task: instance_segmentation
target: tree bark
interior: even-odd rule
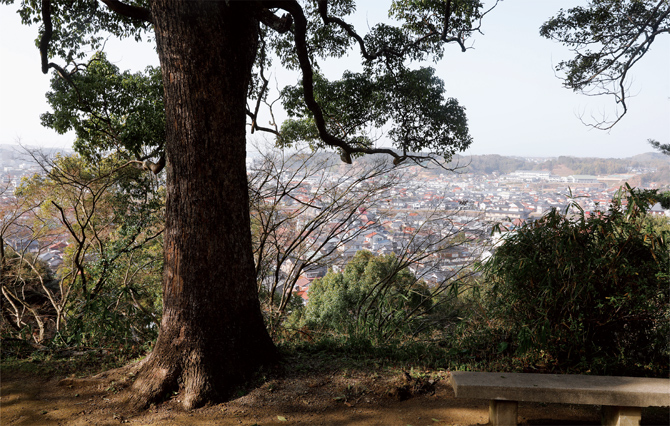
[[[165,256],[163,283],[163,315],[158,339],[153,350],[140,369],[132,390],[132,399],[136,406],[145,406],[162,398],[170,391],[180,390],[184,407],[190,409],[211,401],[224,399],[262,367],[277,360],[277,352],[265,328],[258,299],[252,252],[246,168],[245,112],[247,91],[258,42],[258,29],[250,2],[185,0],[181,1],[156,0],[152,4],[152,13],[164,84],[167,128],[167,184]]]

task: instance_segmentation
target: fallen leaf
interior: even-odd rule
[[[277,416],[278,420],[284,422],[288,421],[287,420],[285,417],[281,416]]]

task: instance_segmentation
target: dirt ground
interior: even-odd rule
[[[246,394],[228,402],[189,411],[182,410],[177,393],[168,401],[138,413],[129,411],[123,403],[125,382],[123,378],[103,374],[90,379],[76,379],[57,377],[47,377],[21,372],[3,371],[0,390],[0,422],[3,426],[16,425],[109,425],[124,424],[147,425],[350,425],[475,425],[488,423],[488,402],[480,400],[455,399],[448,372],[389,372],[380,374],[365,372],[329,371],[325,369],[320,372],[289,373],[267,381]],[[522,424],[542,425],[576,425],[599,424],[599,407],[520,403],[519,417]],[[667,410],[643,410],[643,424],[667,424]]]

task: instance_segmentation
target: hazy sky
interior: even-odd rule
[[[474,143],[467,153],[530,156],[555,156],[562,155],[612,157],[625,157],[653,150],[646,142],[649,137],[670,144],[670,36],[659,37],[651,50],[632,72],[630,79],[632,97],[628,100],[629,114],[609,132],[591,129],[582,124],[579,117],[599,116],[604,113],[612,115],[615,108],[613,99],[606,97],[587,97],[563,88],[553,69],[555,64],[570,57],[567,49],[539,36],[538,27],[559,9],[586,3],[573,0],[504,0],[484,21],[482,27],[484,35],[474,36],[474,48],[463,54],[456,45],[449,47],[444,59],[435,65],[437,73],[445,82],[447,96],[456,98],[465,106]],[[13,143],[19,140],[24,144],[69,147],[74,135],[60,135],[40,125],[39,115],[49,109],[43,94],[49,89],[49,77],[41,73],[39,53],[34,43],[38,28],[22,26],[13,6],[0,6],[0,137],[0,143]],[[157,56],[150,45],[139,45],[132,41],[120,42],[111,39],[107,44],[108,57],[122,69],[141,70],[147,65],[158,65]],[[385,15],[381,8],[382,1],[359,1],[360,16],[353,21],[360,32],[364,32],[366,23],[374,24]],[[334,79],[344,69],[357,66],[359,53],[356,49],[349,57],[327,65],[327,76]],[[280,84],[295,84],[296,77],[276,68],[274,75]]]

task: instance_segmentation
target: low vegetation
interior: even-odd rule
[[[596,211],[588,215],[582,210],[572,217],[554,210],[535,223],[529,224],[510,234],[485,266],[483,304],[491,321],[492,344],[497,341],[502,353],[513,352],[524,357],[529,363],[542,362],[549,370],[612,375],[642,375],[649,374],[668,375],[667,359],[670,354],[667,336],[670,332],[668,303],[670,299],[668,267],[668,229],[654,228],[646,215],[647,207],[656,200],[658,194],[650,191],[636,191],[627,186],[621,189],[607,212]]]

